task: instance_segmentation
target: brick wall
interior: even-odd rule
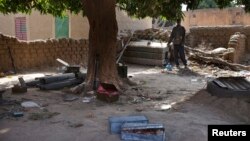
[[[190,32],[188,38],[188,42],[187,44],[193,47],[196,47],[200,44],[205,43],[209,44],[210,43],[212,47],[216,48],[219,47],[228,47],[228,43],[230,39],[231,38],[229,37],[237,32],[239,32],[245,35],[246,35],[246,48],[249,52],[250,50],[250,26],[217,26],[211,27],[201,26],[199,27],[194,27],[190,29]]]
[[[30,41],[28,42],[24,41],[20,41],[13,37],[7,36],[0,34],[0,71],[4,71],[13,70],[12,68],[10,56],[8,49],[9,46],[17,70],[21,71],[35,69],[41,69],[56,66],[59,64],[56,60],[58,58],[62,59],[73,65],[74,64],[80,64],[86,67],[87,63],[87,59],[88,41],[85,39],[76,40],[72,39],[60,39],[40,40]]]

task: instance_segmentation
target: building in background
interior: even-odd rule
[[[191,27],[200,26],[213,26],[238,25],[250,25],[250,14],[245,12],[243,8],[227,8],[223,9],[213,8],[211,9],[204,9],[185,11],[184,13],[185,15],[184,20],[182,23],[182,24],[188,31]]]
[[[33,40],[40,39],[57,38],[68,37],[76,39],[84,38],[88,38],[89,26],[88,20],[80,14],[79,15],[69,14],[65,18],[54,17],[51,15],[42,15],[37,11],[33,11],[30,15],[22,14],[12,14],[6,15],[0,14],[0,32],[3,34],[14,36],[21,40]],[[135,30],[151,28],[152,26],[152,19],[150,18],[141,19],[141,20],[137,19],[133,19],[128,16],[124,11],[117,10],[117,18],[118,26],[119,30],[129,29],[130,30]]]

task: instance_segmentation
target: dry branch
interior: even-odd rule
[[[191,59],[197,60],[209,63],[213,63],[215,64],[227,66],[231,69],[237,71],[242,70],[246,70],[250,71],[250,66],[245,66],[240,64],[230,63],[220,58],[214,57],[208,57],[200,56],[196,54],[194,54],[190,56],[190,60]]]

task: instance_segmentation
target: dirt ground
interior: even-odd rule
[[[212,96],[205,90],[207,81],[209,78],[219,74],[232,73],[224,70],[211,70],[207,67],[207,73],[204,68],[191,67],[187,70],[183,69],[179,70],[175,69],[169,72],[162,72],[162,69],[158,67],[152,67],[129,65],[129,78],[139,85],[133,86],[120,97],[119,101],[111,104],[96,100],[93,95],[84,96],[76,94],[77,100],[69,102],[66,102],[62,99],[66,96],[73,96],[65,92],[65,90],[57,91],[42,91],[36,88],[29,89],[26,94],[14,95],[9,90],[3,94],[3,98],[9,100],[15,100],[17,103],[10,105],[4,105],[0,106],[0,140],[7,141],[77,141],[100,141],[104,140],[111,141],[120,141],[119,135],[110,135],[109,128],[108,118],[112,116],[145,115],[151,123],[163,123],[165,126],[166,140],[171,141],[207,141],[207,124],[250,124],[250,99],[224,98],[219,98]],[[34,101],[42,107],[30,108],[21,108],[20,103],[24,101]],[[14,110],[24,111],[24,117],[14,118],[6,113]],[[0,78],[0,86],[10,85],[16,77]],[[40,73],[33,76],[41,76],[44,75]],[[31,78],[29,74],[23,78]],[[91,101],[86,103],[86,99]],[[34,116],[39,114],[41,116]]]

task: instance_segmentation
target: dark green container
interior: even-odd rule
[[[124,65],[122,66],[117,66],[118,71],[118,75],[122,78],[127,78],[128,67]]]

